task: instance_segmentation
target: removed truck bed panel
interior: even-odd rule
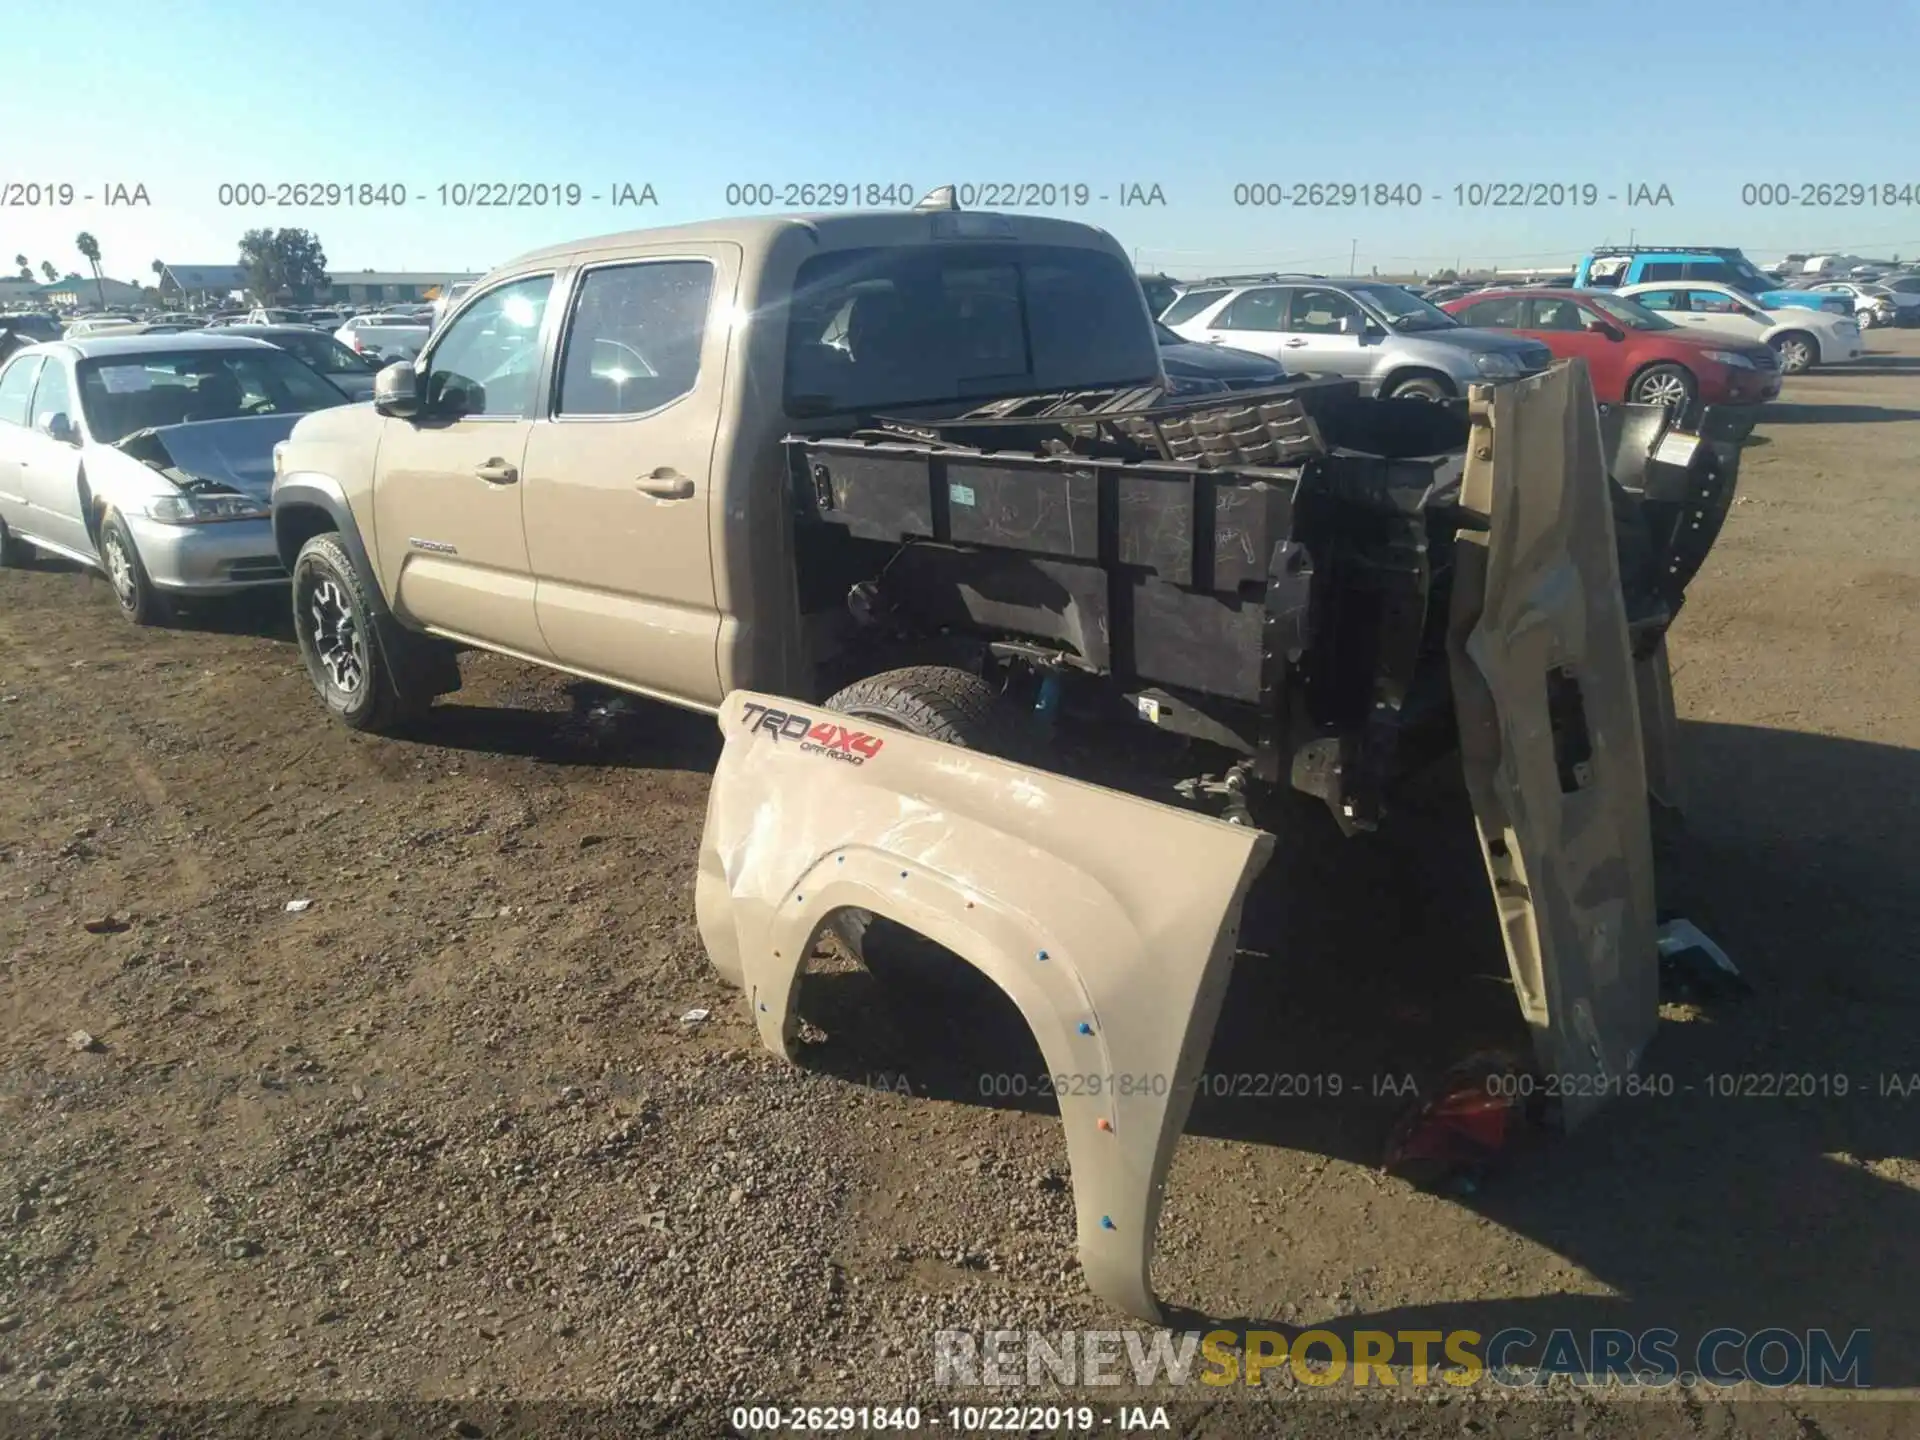
[[[872,732],[846,726],[847,717],[773,696],[736,691],[720,710],[726,745],[713,782],[695,895],[700,935],[720,973],[741,986],[765,1046],[791,1060],[798,1019],[793,1007],[806,961],[820,935],[848,911],[886,917],[943,945],[989,977],[1018,1007],[1036,1038],[1059,1101],[1073,1177],[1080,1258],[1092,1290],[1132,1316],[1161,1319],[1148,1274],[1164,1181],[1225,996],[1245,892],[1272,852],[1272,836],[891,729]]]
[[[1477,387],[1471,399],[1472,436],[1459,505],[1485,529],[1463,528],[1456,548],[1449,645],[1454,703],[1465,773],[1521,1010],[1534,1031],[1537,1063],[1560,1097],[1563,1122],[1573,1126],[1601,1105],[1634,1068],[1657,1023],[1658,973],[1654,890],[1640,696],[1620,578],[1608,473],[1587,373],[1564,366],[1510,387]]]

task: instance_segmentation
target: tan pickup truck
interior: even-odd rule
[[[1731,503],[1738,456],[1707,416],[1688,434],[1658,405],[1598,410],[1579,361],[1451,403],[1362,397],[1352,381],[1304,378],[1253,390],[1170,394],[1141,286],[1116,240],[1080,223],[959,211],[938,193],[913,211],[733,220],[556,245],[503,265],[464,296],[419,358],[379,372],[374,403],[306,416],[276,453],[273,523],[304,661],[328,709],[359,730],[407,726],[459,683],[458,650],[480,646],[718,716],[728,739],[710,807],[697,898],[703,939],[775,1050],[789,1048],[803,957],[831,929],[880,969],[913,972],[916,939],[952,950],[1008,990],[1057,1066],[1093,1050],[1103,1071],[1187,1079],[1203,1055],[1232,954],[1239,903],[1271,847],[1258,828],[1268,803],[1293,791],[1319,798],[1342,833],[1380,825],[1401,777],[1449,752],[1463,765],[1519,997],[1543,1071],[1611,1079],[1632,1071],[1656,1023],[1648,792],[1671,787],[1664,636]],[[1159,1188],[1186,1107],[1178,1088],[1117,1109],[1067,1105],[1085,1262],[1096,1288],[1136,1315],[1156,1313],[1146,1270]],[[1328,823],[1308,809],[1266,823]]]

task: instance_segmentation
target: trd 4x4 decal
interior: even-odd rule
[[[749,733],[764,731],[776,741],[797,740],[803,753],[816,753],[859,766],[880,752],[884,744],[882,738],[828,721],[818,721],[807,715],[774,709],[758,703],[748,703],[741,712]]]

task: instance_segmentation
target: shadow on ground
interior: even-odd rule
[[[1879,423],[1905,421],[1920,419],[1920,410],[1851,404],[1788,404],[1774,403],[1765,410],[1761,423],[1769,425]]]
[[[1684,839],[1662,858],[1662,903],[1691,917],[1724,945],[1759,989],[1756,997],[1707,1013],[1670,1011],[1642,1068],[1667,1094],[1617,1100],[1577,1134],[1521,1156],[1478,1195],[1454,1202],[1558,1254],[1616,1291],[1612,1296],[1526,1295],[1351,1315],[1323,1324],[1341,1334],[1364,1329],[1675,1328],[1689,1345],[1712,1327],[1871,1330],[1874,1384],[1920,1384],[1920,1197],[1883,1163],[1920,1156],[1920,881],[1920,753],[1781,730],[1688,722],[1682,740],[1694,803]],[[1525,1044],[1477,852],[1457,795],[1439,783],[1399,831],[1347,843],[1305,824],[1264,874],[1245,912],[1242,953],[1207,1066],[1211,1076],[1312,1076],[1425,1075],[1472,1050]],[[917,1004],[848,969],[809,975],[800,1004],[829,1040],[808,1050],[808,1064],[856,1080],[905,1075],[916,1093],[969,1103],[1051,1111],[1038,1084],[1012,1095],[992,1076],[1039,1076],[1045,1068],[1017,1013],[995,993],[943,991],[937,1006]],[[1375,1164],[1401,1103],[1389,1098],[1219,1094],[1201,1091],[1188,1131]],[[1181,1323],[1287,1330],[1274,1317],[1187,1315]]]

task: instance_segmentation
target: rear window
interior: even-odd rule
[[[786,399],[790,414],[826,414],[987,399],[1018,394],[1154,382],[1161,373],[1157,346],[1136,276],[1129,266],[1105,251],[1038,245],[938,245],[832,251],[804,262],[796,278],[788,329]]]
[[[1161,322],[1171,325],[1177,325],[1197,315],[1228,293],[1224,288],[1187,291],[1160,315]]]

